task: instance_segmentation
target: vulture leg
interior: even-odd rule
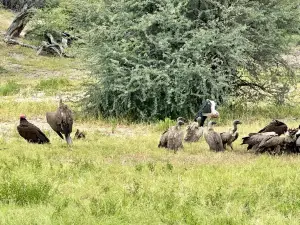
[[[232,150],[233,150],[232,143],[229,144],[229,145],[231,149]]]
[[[68,144],[71,145],[72,144],[72,140],[70,134],[65,134],[65,137]]]

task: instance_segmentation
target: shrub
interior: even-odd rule
[[[256,96],[260,99],[263,95],[276,96],[278,92],[282,93],[278,99],[285,95],[281,89],[293,84],[292,73],[285,65],[280,55],[287,50],[288,42],[287,36],[296,32],[299,26],[299,11],[294,6],[297,1],[283,1],[279,0],[255,1],[245,0],[237,2],[233,1],[219,0],[196,1],[192,0],[165,0],[161,1],[153,0],[142,1],[132,0],[124,1],[118,0],[107,3],[105,9],[100,15],[94,30],[90,32],[89,46],[87,48],[87,57],[90,67],[97,82],[90,88],[86,104],[86,111],[94,115],[108,117],[112,116],[140,120],[162,119],[166,117],[192,116],[204,99],[211,98],[221,103],[231,96],[243,95],[249,99]]]

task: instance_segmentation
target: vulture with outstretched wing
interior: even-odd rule
[[[281,135],[285,133],[288,129],[287,125],[284,123],[278,120],[273,120],[273,121],[269,123],[269,124],[259,131],[257,132],[259,133],[270,132],[274,132],[280,136]]]

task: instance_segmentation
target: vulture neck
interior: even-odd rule
[[[237,124],[235,123],[233,123],[233,128],[232,133],[233,133],[237,131]]]
[[[24,124],[28,122],[26,119],[27,118],[20,118],[20,124]]]
[[[208,124],[208,131],[213,131],[213,125],[212,124]]]

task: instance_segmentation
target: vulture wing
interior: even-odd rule
[[[166,132],[165,130],[161,136],[158,147],[162,147],[167,148],[168,138],[169,130],[166,130]]]
[[[200,139],[203,134],[203,127],[199,127],[199,126],[198,122],[191,122],[193,123],[189,124],[186,130],[186,134],[184,140],[187,142],[196,142]]]
[[[273,136],[269,138],[265,138],[259,145],[258,148],[266,148],[275,147],[283,143],[284,141],[284,137],[274,136]]]
[[[71,144],[72,142],[72,138],[71,140],[70,134],[72,131],[73,121],[73,117],[72,112],[68,107],[68,106],[62,103],[61,103],[58,109],[57,113],[58,118],[60,118],[61,124],[61,128],[63,135],[64,133],[68,144]]]
[[[221,138],[223,143],[227,143],[232,137],[232,134],[229,132],[224,132],[220,133]]]
[[[46,115],[47,122],[54,131],[63,139],[64,139],[64,138],[60,132],[62,131],[61,128],[61,120],[57,113],[55,112],[47,112]]]
[[[284,134],[287,130],[288,129],[286,124],[280,121],[276,120],[273,121],[265,127],[258,132],[258,133],[269,132],[274,132],[278,134],[279,135]]]

